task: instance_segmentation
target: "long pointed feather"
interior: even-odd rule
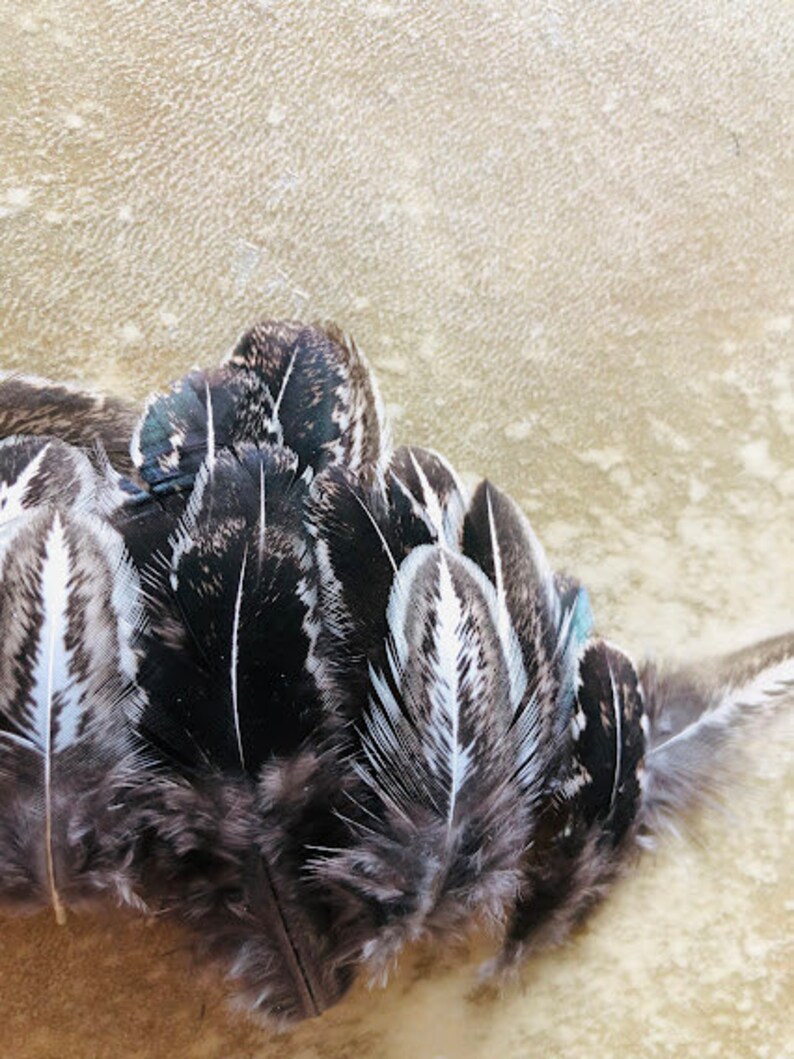
[[[477,488],[467,511],[463,531],[463,552],[478,564],[495,585],[500,628],[512,631],[513,642],[505,639],[505,651],[514,674],[522,674],[515,690],[515,726],[517,739],[528,746],[522,776],[527,788],[536,795],[551,761],[563,752],[575,691],[575,678],[581,646],[589,634],[591,622],[585,590],[568,590],[563,597],[542,548],[528,522],[513,501],[487,481]]]

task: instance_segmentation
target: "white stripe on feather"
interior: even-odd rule
[[[52,790],[52,760],[55,753],[69,745],[75,736],[80,717],[79,711],[80,697],[72,695],[61,701],[58,719],[60,740],[54,733],[56,718],[56,696],[63,696],[67,693],[69,677],[69,654],[66,643],[68,618],[67,613],[70,578],[70,555],[64,527],[60,516],[56,511],[46,540],[41,575],[42,624],[33,672],[30,693],[34,701],[32,741],[42,755],[45,814],[45,851],[49,892],[57,923],[65,923],[65,911],[57,889],[53,850]]]
[[[50,446],[48,444],[43,446],[33,459],[32,458],[13,483],[9,484],[5,482],[0,483],[0,525],[7,523],[24,513],[27,509],[25,503],[25,497],[29,487],[39,471]]]
[[[260,572],[265,558],[267,525],[266,520],[266,482],[264,469],[264,465],[260,460],[259,469],[259,511],[258,534],[258,560]]]
[[[398,572],[398,565],[376,520],[366,505],[354,491],[353,496],[368,518],[376,532],[385,553],[395,574]]]
[[[435,529],[439,544],[443,542],[445,535],[445,524],[443,509],[438,494],[432,487],[423,469],[411,450],[410,459],[419,480],[423,494],[424,507],[431,524]]]
[[[208,382],[205,379],[206,401],[207,433],[207,449],[206,460],[210,473],[214,470],[216,459],[216,443],[213,404],[211,390]]]
[[[459,596],[455,588],[445,554],[439,554],[439,612],[434,636],[438,661],[438,678],[428,691],[435,716],[434,729],[438,746],[448,757],[449,782],[447,820],[447,834],[453,825],[458,795],[471,762],[471,747],[462,747],[460,740],[460,715],[458,658],[462,647],[461,636],[463,613]]]
[[[239,712],[238,689],[239,635],[240,620],[247,560],[247,545],[243,553],[233,618],[232,633],[231,668],[231,690],[233,717],[236,740],[241,767],[245,771],[246,766],[243,746]]]
[[[281,405],[292,373],[297,359],[298,352],[297,347],[293,352],[283,378],[281,386],[273,407],[273,419],[278,420]]]
[[[171,550],[171,555],[168,566],[169,572],[169,582],[173,592],[177,592],[179,588],[178,570],[183,557],[195,547],[198,516],[201,510],[210,477],[210,470],[206,458],[196,475],[189,502],[176,528],[167,540]]]
[[[494,581],[496,605],[495,622],[507,665],[511,691],[511,701],[514,711],[521,707],[527,688],[528,679],[520,645],[507,604],[502,557],[489,489],[486,494],[489,529],[494,566]]]
[[[620,782],[620,775],[622,767],[622,714],[621,703],[611,664],[608,660],[607,664],[612,695],[612,704],[615,721],[615,743],[616,753],[614,777],[610,801],[610,811],[614,805],[617,797]]]

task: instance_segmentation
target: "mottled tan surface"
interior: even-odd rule
[[[794,211],[791,114],[794,101],[794,12],[787,1],[610,4],[524,0],[437,4],[28,0],[0,0],[0,365],[93,382],[140,397],[196,361],[213,362],[246,324],[263,315],[331,316],[355,334],[377,367],[398,437],[436,445],[469,474],[486,473],[519,497],[555,559],[587,580],[603,631],[633,650],[693,656],[794,625]],[[0,923],[0,1056],[431,1059],[556,1056],[793,1056],[794,910],[791,754],[780,726],[772,740],[754,746],[749,785],[735,799],[735,818],[706,822],[703,846],[674,842],[641,866],[571,945],[528,968],[524,992],[474,999],[469,994],[483,946],[467,958],[416,953],[386,993],[359,991],[324,1019],[279,1039],[226,1014],[217,979],[198,975],[181,935],[159,924]]]

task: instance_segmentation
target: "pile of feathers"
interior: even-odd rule
[[[220,964],[246,1008],[281,1024],[317,1015],[341,998],[359,972],[384,982],[405,944],[424,937],[458,937],[474,924],[492,928],[499,948],[484,974],[509,974],[536,948],[563,940],[640,848],[692,803],[710,795],[743,722],[792,697],[794,636],[780,637],[725,660],[710,671],[635,666],[625,653],[596,635],[586,592],[572,577],[553,571],[526,517],[509,497],[485,481],[469,496],[445,459],[419,447],[390,448],[374,380],[354,343],[335,327],[269,321],[246,332],[220,367],[188,374],[143,409],[41,380],[6,376],[0,386],[0,910],[6,914],[51,908],[62,923],[67,909],[110,904],[176,919],[192,930],[205,956]]]

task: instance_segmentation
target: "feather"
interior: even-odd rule
[[[761,642],[718,661],[677,669],[646,663],[641,672],[647,706],[649,743],[643,788],[642,821],[644,831],[651,836],[676,824],[682,813],[691,807],[718,799],[726,785],[748,730],[794,700],[794,633]]]
[[[307,464],[318,471],[329,465],[343,465],[355,476],[369,477],[387,458],[389,448],[381,401],[365,359],[350,336],[330,322],[308,326],[292,322],[266,321],[253,327],[241,337],[225,361],[226,366],[254,373],[266,381],[273,401],[273,417],[281,429],[281,443],[297,454],[301,473]]]
[[[141,722],[148,739],[161,748],[166,758],[193,768],[207,766],[224,771],[255,775],[269,755],[292,751],[312,732],[323,715],[318,691],[309,668],[314,615],[308,587],[309,558],[302,516],[307,483],[297,476],[296,457],[281,448],[238,448],[238,456],[223,450],[201,468],[187,509],[169,541],[169,549],[143,572],[152,626],[140,678],[151,699]]]
[[[299,474],[309,465],[316,472],[331,464],[342,463],[355,475],[372,472],[384,457],[387,445],[381,403],[364,359],[351,339],[332,325],[322,328],[272,321],[257,325],[244,334],[219,369],[206,372],[195,370],[173,385],[168,395],[152,397],[134,432],[131,448],[133,462],[150,488],[158,492],[189,488],[205,457],[211,465],[217,454],[238,444],[279,444],[297,453]]]
[[[0,373],[0,439],[18,435],[53,436],[92,455],[97,448],[106,453],[118,471],[125,474],[133,473],[128,454],[129,440],[137,415],[136,409],[126,401],[81,390],[45,379]]]
[[[205,371],[194,370],[174,384],[167,395],[151,397],[133,433],[130,450],[132,459],[147,487],[156,494],[166,494],[178,490],[191,488],[196,474],[206,460],[210,466],[221,452],[238,444],[258,444],[278,440],[279,430],[274,421],[273,401],[265,379],[252,370],[236,370],[232,366]]]
[[[94,508],[98,503],[101,484],[89,460],[78,450],[54,438],[27,436],[14,436],[0,440],[0,540],[4,527],[9,526],[12,534],[15,520],[23,517],[38,505],[56,499],[65,506],[84,511]]]
[[[0,644],[0,903],[13,910],[35,910],[49,904],[63,923],[66,907],[109,893],[116,899],[133,901],[129,876],[132,836],[123,796],[134,780],[135,754],[129,725],[143,704],[136,683],[136,644],[142,621],[138,581],[117,534],[89,510],[79,511],[79,499],[88,507],[90,465],[80,453],[52,440],[25,438],[0,444],[0,478],[6,501],[0,533]],[[71,511],[58,502],[63,497],[75,501]]]
[[[308,526],[312,539],[321,628],[317,647],[329,696],[343,714],[356,719],[362,712],[368,695],[369,667],[384,668],[387,632],[386,611],[395,573],[412,549],[424,544],[446,543],[452,548],[459,535],[465,499],[453,469],[440,457],[424,449],[402,447],[394,453],[384,473],[364,481],[345,466],[332,466],[315,478],[310,491]]]
[[[361,784],[348,819],[350,832],[347,847],[318,856],[314,868],[319,880],[345,888],[379,927],[363,945],[362,955],[375,973],[383,976],[404,943],[427,932],[461,930],[473,916],[497,923],[516,894],[518,865],[528,828],[529,801],[523,798],[518,774],[527,749],[515,745],[509,729],[518,704],[499,632],[495,590],[475,565],[443,548],[426,545],[415,548],[395,576],[387,611],[386,669],[370,671],[371,697],[362,722],[356,768]]]
[[[234,1004],[269,1024],[281,1026],[317,1015],[340,999],[353,980],[358,924],[351,922],[329,888],[320,888],[306,874],[313,844],[341,840],[340,824],[333,811],[340,790],[338,761],[307,745],[292,756],[269,760],[256,778],[205,771],[190,777],[164,774],[153,778],[141,814],[145,854],[140,858],[139,877],[148,901],[193,929],[200,951],[223,967],[234,988]]]
[[[523,893],[512,914],[503,951],[488,972],[513,970],[529,953],[542,946],[559,943],[602,895],[623,867],[637,831],[645,747],[643,701],[636,669],[622,652],[600,640],[589,641],[579,659],[568,757],[549,780],[548,797],[543,800],[533,844],[524,858]]]
[[[120,479],[116,505],[108,513],[108,521],[121,535],[129,554],[138,570],[142,573],[156,556],[163,554],[167,549],[169,540],[185,513],[190,494],[186,492],[174,491],[150,492],[146,489],[141,489],[128,479]]]
[[[404,552],[391,522],[386,489],[382,479],[371,485],[364,485],[344,467],[331,467],[315,478],[311,487],[307,513],[307,527],[311,536],[314,574],[320,624],[317,648],[322,683],[329,701],[339,713],[354,719],[360,715],[368,698],[368,661],[378,659],[386,633],[386,609],[393,579]]]
[[[453,468],[439,455],[426,449],[404,446],[395,451],[388,468],[389,493],[393,519],[402,525],[400,534],[404,540],[431,543],[444,543],[454,550],[460,550],[460,539],[466,507],[465,492]]]
[[[499,596],[514,625],[521,645],[530,684],[535,691],[545,715],[545,729],[550,738],[559,738],[569,722],[574,696],[574,684],[578,654],[590,633],[592,622],[585,590],[570,582],[566,584],[564,594],[560,592],[561,583],[552,570],[539,541],[526,518],[514,502],[489,482],[485,481],[475,491],[467,512],[463,532],[463,550],[499,588]]]
[[[209,954],[223,960],[241,1001],[255,1014],[277,1022],[313,1016],[340,997],[352,978],[345,941],[332,896],[305,878],[310,846],[321,836],[334,840],[340,829],[334,808],[344,771],[334,750],[324,745],[333,724],[314,674],[312,658],[316,621],[303,516],[307,477],[298,475],[297,457],[283,448],[238,446],[235,453],[222,449],[198,471],[188,508],[170,540],[168,552],[150,565],[144,576],[152,627],[140,679],[150,698],[140,722],[141,735],[161,763],[142,807],[143,844],[138,867],[146,899],[192,926]]]

